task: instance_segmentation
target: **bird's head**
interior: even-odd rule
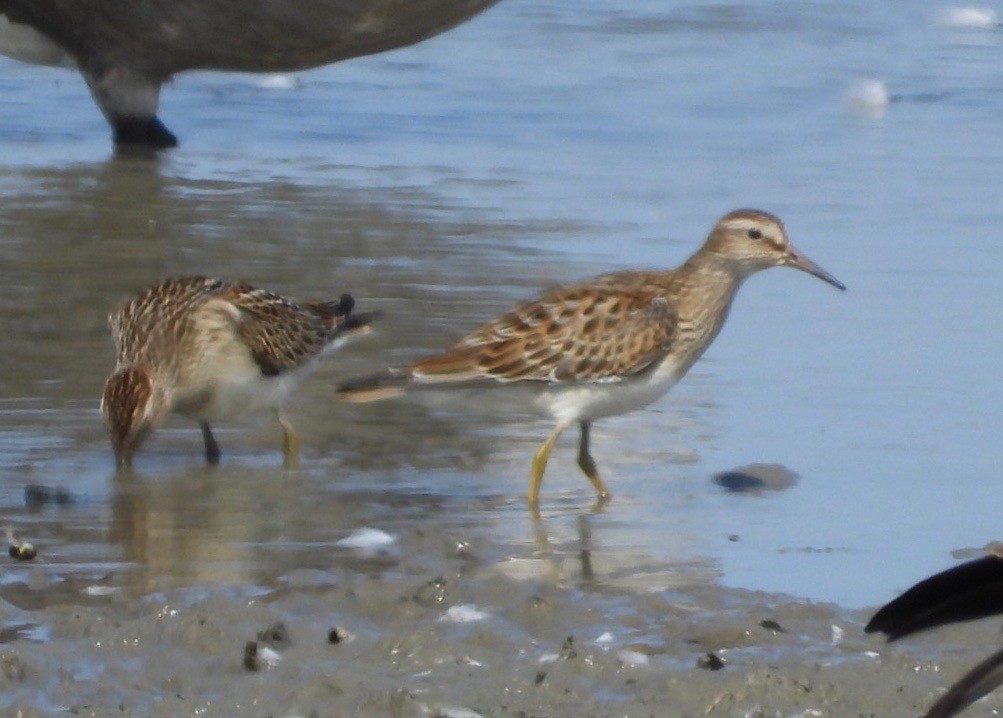
[[[776,266],[789,266],[808,273],[821,279],[841,290],[845,290],[845,285],[810,259],[791,244],[781,221],[774,215],[758,210],[744,209],[731,212],[719,220],[711,232],[707,242],[707,250],[732,263],[743,276],[760,270]]]
[[[116,370],[105,383],[101,406],[109,431],[118,468],[130,466],[135,453],[144,439],[162,422],[168,411],[168,403],[165,395],[146,368],[140,365],[130,365]]]

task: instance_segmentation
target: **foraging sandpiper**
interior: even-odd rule
[[[172,278],[150,287],[108,316],[116,350],[116,367],[104,386],[101,408],[108,424],[117,465],[128,466],[141,443],[172,411],[200,421],[207,463],[218,464],[220,452],[209,422],[267,409],[274,410],[284,434],[284,464],[290,468],[297,466],[300,440],[282,411],[282,402],[316,357],[348,336],[368,330],[371,317],[351,314],[355,301],[347,294],[334,301],[298,304],[276,294],[243,283],[203,277]]]
[[[719,333],[740,283],[754,272],[774,266],[790,266],[812,274],[842,290],[844,285],[793,247],[779,218],[758,210],[736,210],[720,219],[699,251],[677,269],[657,271],[620,271],[552,290],[538,299],[521,304],[463,338],[447,352],[377,376],[351,380],[339,386],[339,395],[346,401],[363,402],[395,396],[412,389],[516,384],[533,388],[534,405],[554,418],[557,426],[536,453],[532,463],[528,499],[532,509],[538,506],[540,485],[551,450],[564,429],[577,422],[580,426],[578,464],[604,501],[610,494],[589,451],[590,426],[594,420],[643,408],[667,392],[689,369]]]

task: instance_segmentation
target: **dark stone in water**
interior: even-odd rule
[[[740,493],[757,493],[768,490],[778,491],[790,488],[797,482],[798,474],[779,464],[762,464],[756,463],[719,473],[712,478],[714,482],[729,492]]]
[[[290,636],[286,627],[283,622],[278,622],[258,633],[256,638],[262,643],[275,647],[288,646],[291,642]]]
[[[66,506],[73,503],[73,498],[67,490],[61,487],[55,489],[43,485],[33,484],[28,484],[24,490],[24,499],[26,507],[30,510],[38,510],[51,503],[61,506]]]
[[[714,653],[710,652],[697,659],[697,667],[702,669],[715,671],[720,670],[725,667],[726,663],[724,660]]]
[[[760,626],[765,629],[771,631],[775,633],[786,633],[786,629],[785,629],[777,622],[773,620],[767,619],[760,622]]]

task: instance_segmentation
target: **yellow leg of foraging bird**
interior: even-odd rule
[[[611,494],[598,472],[595,462],[589,451],[589,443],[591,422],[580,422],[580,438],[578,460],[578,464],[582,471],[588,478],[598,493],[598,497],[601,502],[609,499]]]
[[[285,469],[295,469],[299,468],[299,457],[301,445],[300,439],[295,429],[281,411],[276,412],[277,419],[281,426],[283,433],[283,453],[284,459],[283,464]]]
[[[568,424],[560,423],[535,454],[532,465],[528,498],[530,507],[535,510],[539,504],[539,495],[543,477],[550,454],[557,440]]]

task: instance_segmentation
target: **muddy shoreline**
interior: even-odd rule
[[[432,522],[397,532],[353,532],[331,550],[328,566],[295,569],[266,585],[206,583],[145,594],[118,582],[116,573],[78,572],[42,556],[34,562],[11,563],[0,591],[0,714],[14,716],[72,715],[237,716],[631,716],[855,716],[920,714],[957,676],[1000,645],[999,630],[990,622],[947,629],[891,646],[861,630],[870,612],[709,585],[650,592],[616,589],[594,582],[587,556],[554,564],[541,549],[533,571],[516,570],[475,536]],[[991,697],[970,709],[969,716],[992,715],[1003,706],[1001,698]]]

